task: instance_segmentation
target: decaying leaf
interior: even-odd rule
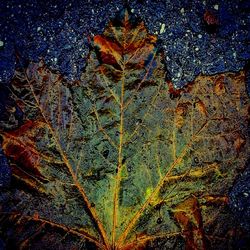
[[[249,101],[246,92],[244,80],[244,72],[222,74],[211,76],[199,75],[193,83],[180,90],[174,90],[171,84],[166,82],[165,71],[162,54],[157,47],[157,37],[148,33],[143,22],[131,15],[125,9],[108,25],[103,34],[94,37],[93,49],[90,53],[87,65],[79,81],[71,83],[66,81],[58,72],[51,71],[43,62],[31,63],[25,71],[18,70],[12,82],[13,97],[25,114],[24,124],[14,131],[1,131],[3,150],[12,163],[13,173],[16,178],[17,189],[8,213],[2,208],[4,215],[3,228],[9,227],[8,221],[12,221],[16,231],[16,247],[24,249],[39,249],[48,247],[57,249],[182,249],[185,243],[187,249],[219,248],[215,240],[219,237],[225,246],[229,231],[223,233],[218,219],[226,215],[228,191],[239,172],[243,171],[248,155],[249,141],[247,133]]]

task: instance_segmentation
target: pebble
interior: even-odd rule
[[[218,10],[219,9],[219,5],[217,4],[215,4],[214,7],[215,10]]]
[[[160,34],[164,33],[165,31],[165,23],[162,23],[161,26],[160,30]]]

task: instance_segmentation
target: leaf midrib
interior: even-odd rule
[[[122,166],[122,157],[123,142],[124,124],[124,100],[125,72],[125,68],[123,65],[122,70],[121,87],[120,106],[120,117],[119,136],[119,141],[118,156],[118,160],[117,173],[115,181],[114,199],[113,204],[113,218],[112,237],[112,246],[114,250],[115,248],[116,228],[117,224],[117,215],[118,211],[119,195],[121,178]]]

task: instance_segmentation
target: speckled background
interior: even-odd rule
[[[125,4],[130,6],[134,14],[140,16],[145,22],[150,32],[159,35],[159,45],[164,51],[169,78],[178,88],[191,81],[200,73],[208,75],[228,71],[238,71],[245,68],[249,77],[250,41],[249,37],[250,21],[249,16],[250,4],[248,0],[207,1],[189,0],[144,0],[130,1],[114,0],[110,1],[104,0],[86,0],[82,1],[64,0],[45,1],[31,0],[0,1],[0,126],[7,117],[8,107],[12,105],[8,95],[8,85],[16,66],[23,66],[29,61],[37,61],[42,57],[51,68],[58,70],[71,80],[78,79],[85,65],[90,46],[90,42],[93,36],[101,33],[107,23]],[[250,232],[250,168],[248,165],[245,172],[240,175],[231,191],[230,198],[230,205],[238,223]],[[8,188],[11,182],[11,175],[7,160],[0,148],[0,204],[4,199],[1,193],[1,189]],[[21,122],[23,114],[17,109],[14,115],[16,119]],[[4,239],[0,239],[0,249],[4,249]],[[246,246],[247,242],[243,242],[241,246]],[[250,85],[248,79],[248,90]]]

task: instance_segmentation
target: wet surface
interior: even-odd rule
[[[16,109],[13,111],[13,105],[8,98],[8,91],[2,86],[8,86],[9,81],[13,75],[15,67],[19,65],[24,65],[30,60],[37,61],[42,57],[51,68],[58,70],[70,80],[79,79],[81,72],[85,65],[93,36],[101,33],[108,22],[124,5],[124,1],[119,0],[107,1],[71,1],[67,0],[47,1],[0,1],[0,80],[1,84],[0,95],[0,119],[4,121],[5,113],[13,112],[13,124],[8,126],[19,126],[23,115]],[[249,1],[195,1],[154,1],[138,0],[129,2],[132,12],[143,19],[151,33],[158,35],[159,42],[164,52],[169,79],[178,87],[182,86],[186,83],[191,81],[199,74],[213,74],[230,71],[239,71],[245,67],[248,71],[247,63],[250,57],[249,50],[249,26],[248,10],[250,6]],[[230,206],[241,226],[250,232],[250,185],[250,172],[249,167],[240,175],[230,193]],[[0,149],[0,188],[7,188],[10,183],[10,169],[7,160]],[[0,239],[0,249],[4,249],[4,241]],[[108,151],[103,153],[108,156]]]
[[[249,21],[247,17],[247,9],[249,4],[245,1],[193,1],[128,1],[133,13],[144,20],[150,32],[158,35],[162,47],[165,55],[169,77],[176,86],[181,86],[187,82],[193,80],[198,73],[211,74],[227,71],[236,71],[242,69],[249,57],[249,44],[247,45],[249,38],[248,30],[249,26]],[[86,61],[89,49],[89,42],[94,35],[101,33],[111,17],[124,6],[123,1],[86,1],[80,4],[76,1],[65,0],[42,3],[38,1],[2,1],[0,5],[1,10],[0,41],[0,55],[1,59],[0,76],[1,81],[5,82],[9,80],[13,74],[15,63],[15,54],[18,53],[23,60],[36,60],[40,57],[44,58],[47,64],[65,74],[70,79],[77,79]]]

